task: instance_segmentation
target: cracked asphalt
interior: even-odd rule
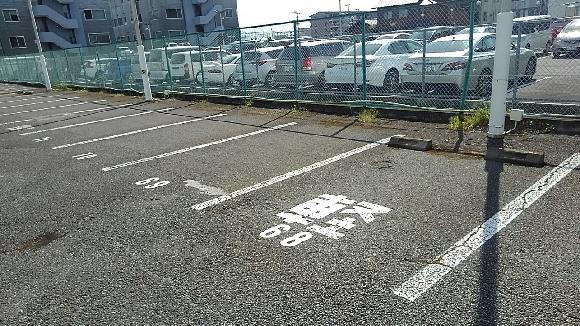
[[[438,151],[420,152],[391,148],[378,142],[398,134],[433,139],[437,149],[454,146],[457,134],[446,130],[445,125],[388,120],[364,124],[352,117],[169,100],[146,103],[135,97],[71,91],[51,92],[18,85],[0,84],[0,325],[152,324],[156,325],[273,324],[571,325],[580,324],[580,223],[580,169],[569,170],[549,188],[540,185],[541,194],[498,233],[462,260],[412,302],[393,291],[440,257],[479,226],[515,200],[540,179],[553,173],[555,167],[580,152],[580,136],[520,132],[506,137],[505,147],[546,152],[547,167],[535,168],[484,161],[480,156]],[[462,147],[468,151],[485,151],[485,132],[471,131]],[[355,205],[372,216],[347,212]],[[193,208],[218,198],[218,202],[198,210]],[[18,94],[19,89],[32,91],[32,95]]]

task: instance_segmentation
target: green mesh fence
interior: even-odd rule
[[[492,8],[489,1],[439,1],[426,5],[380,8],[374,12],[355,12],[277,24],[144,40],[152,91],[160,93],[171,92],[341,104],[381,108],[417,107],[431,109],[468,109],[488,106],[491,93],[495,44],[494,23],[498,8]],[[510,83],[506,101],[509,108],[523,109],[527,115],[544,114],[567,116],[580,116],[580,83],[576,82],[580,69],[576,56],[580,51],[580,41],[569,40],[562,36],[571,35],[580,27],[578,20],[537,16],[515,18],[510,69]],[[143,91],[135,41],[113,44],[45,52],[50,77],[53,85],[69,85]],[[37,55],[0,57],[0,81],[44,83]],[[538,8],[535,14],[542,14],[548,8]]]

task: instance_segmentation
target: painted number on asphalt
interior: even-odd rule
[[[345,236],[344,232],[350,230],[356,226],[357,217],[367,224],[376,220],[375,214],[387,214],[392,210],[386,207],[363,201],[357,203],[343,196],[325,194],[294,207],[287,212],[278,213],[276,216],[282,219],[283,223],[270,228],[260,233],[260,237],[267,239],[272,239],[287,233],[292,230],[291,224],[300,231],[280,241],[280,245],[284,247],[294,247],[312,238],[315,233],[332,239],[337,240]],[[335,215],[334,218],[327,219],[335,214],[347,214],[351,216],[340,218]]]
[[[151,178],[139,181],[134,184],[141,186],[144,186],[145,189],[153,189],[166,186],[171,182],[169,181],[160,181],[160,178],[154,177],[156,178]]]
[[[72,157],[78,160],[84,160],[96,157],[97,155],[98,154],[90,153],[87,153],[83,154],[79,154]]]
[[[35,142],[42,142],[47,141],[51,139],[51,137],[42,137],[44,138],[39,138],[32,140]]]

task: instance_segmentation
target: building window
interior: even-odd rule
[[[182,19],[183,17],[182,10],[180,9],[166,9],[166,18],[169,19]]]
[[[233,10],[232,8],[228,8],[224,10],[224,18],[233,18],[234,14]]]
[[[27,48],[24,36],[13,36],[8,38],[11,46],[11,48]]]
[[[14,9],[4,9],[6,10],[2,10],[5,22],[20,22],[18,10]]]
[[[168,30],[168,36],[171,37],[177,37],[185,35],[185,31],[183,30]]]
[[[154,36],[155,34],[155,38],[162,38],[163,36],[163,32],[161,31],[155,31]]]
[[[89,33],[88,35],[90,44],[92,45],[101,44],[110,44],[110,37],[109,33]]]
[[[85,8],[84,13],[85,20],[105,20],[106,18],[105,10],[101,9],[86,9]]]

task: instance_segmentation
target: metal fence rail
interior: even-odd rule
[[[358,12],[345,14],[340,17],[294,21],[263,26],[144,40],[152,88],[156,92],[175,92],[331,103],[346,103],[356,106],[385,108],[404,105],[428,108],[465,109],[489,106],[495,45],[494,26],[485,22],[493,17],[481,3],[474,1],[440,1],[429,5],[407,6],[404,10],[383,8],[376,13]],[[507,101],[509,108],[524,109],[527,115],[549,114],[557,116],[580,117],[580,62],[552,29],[555,18],[515,19],[514,24]],[[73,85],[83,87],[104,87],[122,90],[143,90],[135,41],[114,44],[45,52],[52,85]],[[42,83],[38,56],[34,55],[0,57],[0,80],[6,81]],[[312,36],[303,32],[309,24]]]

